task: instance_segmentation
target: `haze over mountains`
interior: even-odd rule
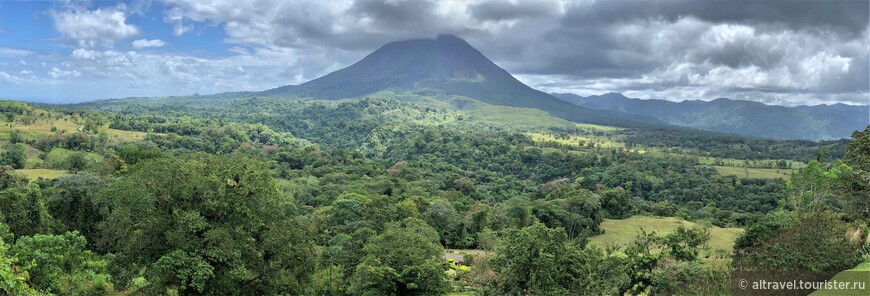
[[[662,100],[647,100],[628,98],[618,93],[609,93],[602,95],[584,97],[567,93],[552,93],[553,96],[586,108],[637,115],[648,116],[670,124],[714,131],[777,139],[801,139],[814,140],[848,138],[853,131],[865,128],[870,122],[869,106],[854,106],[842,104],[791,107],[768,105],[756,102],[720,98],[712,101],[703,101],[697,100],[678,102]]]

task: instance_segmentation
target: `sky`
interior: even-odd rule
[[[233,91],[256,91],[307,81],[348,66],[386,43],[405,39],[432,38],[442,33],[458,35],[522,81],[542,91],[593,95],[615,92],[642,99],[690,100],[739,99],[781,105],[870,104],[870,4],[866,1],[564,1],[419,0],[353,1],[214,0],[94,1],[0,1],[0,99],[21,99],[48,102],[65,102],[108,98],[208,94]]]

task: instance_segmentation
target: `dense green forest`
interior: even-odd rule
[[[459,98],[420,99],[420,94],[386,94],[351,101],[303,101],[256,97],[234,98],[197,97],[117,100],[65,106],[37,106],[14,102],[0,102],[0,165],[0,290],[11,295],[398,295],[509,295],[732,294],[734,275],[746,272],[813,272],[829,277],[868,260],[870,193],[870,128],[855,132],[851,140],[822,142],[769,140],[675,128],[627,128],[576,124],[517,108],[514,113]],[[602,221],[635,217],[676,217],[696,225],[667,231],[637,229],[626,244],[591,245],[589,238],[609,234]],[[724,245],[712,245],[714,228],[737,228],[740,236]],[[750,176],[750,164],[779,172],[774,179]],[[745,171],[745,175],[722,174],[721,167]],[[539,119],[534,126],[515,115]]]

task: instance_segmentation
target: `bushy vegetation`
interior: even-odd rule
[[[626,145],[564,147],[535,140],[528,134],[577,135],[624,140],[632,130],[576,126],[554,132],[552,125],[532,132],[513,125],[500,127],[458,118],[457,110],[382,99],[331,102],[303,102],[264,99],[202,100],[185,105],[156,101],[106,103],[97,111],[42,109],[23,104],[9,110],[13,117],[30,116],[37,121],[60,116],[82,127],[62,135],[48,134],[4,146],[0,174],[0,289],[8,294],[50,293],[60,295],[179,295],[202,294],[267,295],[434,295],[452,292],[471,292],[486,295],[672,294],[727,294],[731,271],[760,269],[825,270],[849,269],[860,261],[866,244],[866,202],[868,130],[857,133],[844,151],[807,159],[803,158],[821,143],[774,142],[798,150],[792,154],[767,151],[764,159],[798,159],[809,162],[788,180],[722,176],[680,146],[672,153],[643,153]],[[646,229],[633,234],[621,246],[587,242],[606,232],[601,223],[638,215],[676,217],[694,222],[665,231]],[[710,252],[710,241],[719,233],[703,225],[746,228],[731,253]],[[21,159],[40,159],[39,169],[58,169],[67,175],[32,179],[18,172]],[[148,133],[139,140],[112,141],[106,129]],[[463,262],[445,260],[445,249],[475,249]],[[792,255],[775,252],[781,249],[796,250]]]

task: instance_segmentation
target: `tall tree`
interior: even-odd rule
[[[838,189],[839,193],[839,199],[843,204],[844,211],[852,217],[856,219],[870,219],[870,125],[863,131],[855,131],[852,135],[852,141],[846,146],[844,158],[845,163],[849,165],[852,170],[850,174],[843,174],[839,183]]]
[[[410,218],[403,223],[395,224],[389,227],[380,235],[371,238],[364,248],[365,256],[362,261],[357,267],[353,277],[351,292],[357,295],[436,295],[445,293],[451,288],[445,273],[447,268],[444,264],[442,258],[443,250],[437,243],[437,237],[428,237],[422,233],[436,233],[434,229],[417,219]]]
[[[197,154],[171,159],[156,159],[140,162],[98,195],[97,200],[106,218],[99,226],[101,243],[106,250],[116,254],[113,261],[114,279],[118,285],[126,286],[132,278],[144,270],[149,292],[158,293],[172,290],[186,294],[302,294],[306,291],[314,265],[314,251],[308,222],[288,215],[293,207],[279,193],[267,166],[261,162],[242,156],[220,157]]]

